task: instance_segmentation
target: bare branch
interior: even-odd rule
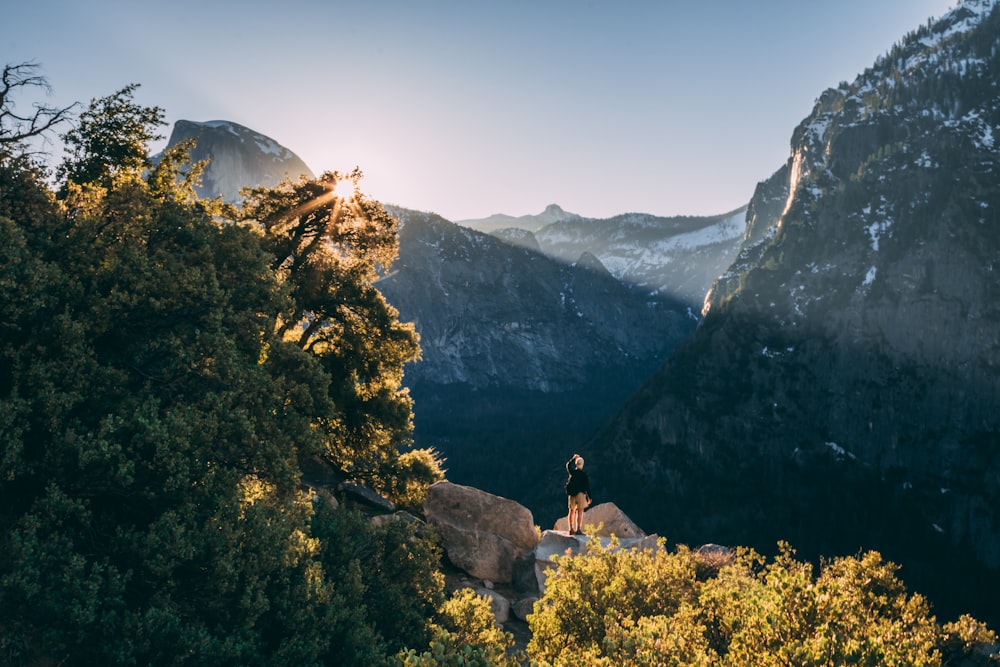
[[[15,112],[15,97],[29,89],[41,89],[47,93],[51,90],[46,79],[37,73],[40,68],[39,64],[28,62],[15,65],[5,65],[0,76],[0,146],[17,144],[31,138],[43,135],[70,118],[72,111],[78,104],[63,108],[37,103],[32,104],[32,112],[24,115]]]

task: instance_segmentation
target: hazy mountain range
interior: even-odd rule
[[[562,466],[572,448],[586,456],[598,501],[613,500],[642,525],[674,542],[748,545],[769,553],[783,539],[811,558],[875,549],[901,566],[904,580],[948,612],[967,611],[996,625],[1000,616],[1000,368],[1000,13],[990,0],[966,0],[941,19],[916,29],[854,80],[821,93],[811,114],[793,130],[788,161],[760,183],[747,208],[709,218],[664,218],[632,213],[601,221],[550,206],[538,216],[495,216],[458,225],[430,214],[395,209],[402,223],[399,262],[378,287],[421,334],[425,359],[406,370],[414,394],[417,444],[438,446],[449,458],[449,478],[514,498],[530,507],[541,525],[562,513]]]

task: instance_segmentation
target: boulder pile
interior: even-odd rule
[[[648,536],[613,503],[603,503],[584,511],[584,535],[571,535],[567,530],[566,517],[559,518],[553,529],[543,531],[535,525],[532,513],[517,502],[470,487],[443,481],[430,486],[424,506],[427,523],[436,527],[444,553],[451,564],[479,581],[464,583],[489,599],[498,623],[505,624],[511,614],[524,621],[543,591],[547,574],[554,567],[553,556],[582,553],[591,539],[599,539],[606,545],[615,537],[620,548],[659,549],[657,535]]]

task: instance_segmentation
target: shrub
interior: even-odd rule
[[[699,555],[680,545],[672,554],[664,550],[620,550],[614,541],[604,547],[594,538],[585,554],[557,558],[557,569],[548,577],[545,593],[528,620],[533,634],[527,653],[540,666],[585,665],[722,665],[728,667],[762,667],[782,665],[888,665],[997,664],[986,650],[997,636],[983,624],[967,616],[942,627],[936,621],[924,596],[909,593],[897,575],[899,568],[875,551],[823,561],[817,577],[811,564],[797,560],[790,546],[781,543],[779,553],[771,562],[751,549],[738,549],[730,560],[715,561],[716,568],[706,568]]]
[[[388,476],[389,486],[387,493],[389,499],[399,507],[416,514],[421,514],[428,487],[438,481],[445,479],[445,472],[443,468],[444,458],[434,448],[421,448],[408,451],[398,457],[394,474]]]
[[[401,651],[390,661],[390,665],[401,667],[446,667],[457,666],[472,667],[517,666],[525,659],[522,654],[509,652],[514,643],[513,636],[497,625],[487,598],[477,595],[473,590],[466,588],[455,592],[442,606],[439,613],[440,623],[433,626],[432,631],[433,635],[428,650],[419,654],[413,649]]]

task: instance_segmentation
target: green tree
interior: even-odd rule
[[[388,477],[386,491],[391,501],[398,507],[416,514],[422,514],[424,504],[429,486],[438,481],[445,479],[444,460],[441,454],[433,448],[419,448],[404,452],[399,456],[393,473]]]
[[[412,429],[412,401],[402,383],[404,365],[419,357],[418,337],[412,325],[400,323],[397,312],[374,286],[380,274],[394,262],[398,249],[397,223],[379,203],[364,198],[356,188],[362,173],[356,170],[346,175],[329,171],[317,179],[285,184],[277,189],[249,189],[238,217],[262,234],[265,247],[271,254],[271,265],[290,296],[289,307],[275,313],[275,330],[281,338],[314,355],[330,378],[328,397],[336,411],[320,422],[324,441],[324,455],[333,465],[385,492],[402,448],[410,444]],[[346,197],[337,193],[342,183],[353,183],[354,194]]]
[[[151,166],[147,148],[150,142],[164,138],[156,129],[164,125],[164,110],[159,107],[147,107],[137,104],[133,98],[139,84],[131,84],[109,96],[92,100],[85,111],[81,113],[76,127],[62,136],[66,145],[67,155],[57,170],[57,177],[80,184],[93,183],[109,187],[113,176],[120,172],[133,172],[138,174]]]
[[[328,451],[327,425],[342,418],[323,348],[342,346],[331,331],[316,332],[324,343],[307,347],[275,326],[276,317],[297,311],[290,287],[257,229],[217,222],[218,205],[192,196],[197,167],[189,164],[182,145],[148,171],[148,158],[132,149],[159,116],[128,103],[131,88],[109,100],[91,103],[92,116],[72,137],[80,149],[66,166],[67,180],[58,199],[23,162],[0,161],[0,392],[0,646],[10,664],[51,661],[63,664],[374,664],[405,643],[425,641],[426,623],[442,596],[435,549],[411,527],[380,527],[315,508],[300,491],[298,460]],[[354,329],[367,329],[368,310],[346,306],[355,316]],[[402,371],[375,353],[360,365],[388,364],[389,375]],[[370,289],[342,284],[340,294]],[[368,338],[363,350],[377,350],[378,338]]]
[[[620,657],[632,650],[634,635],[644,632],[649,628],[638,626],[642,619],[661,617],[672,618],[696,603],[698,560],[689,550],[683,548],[671,554],[664,549],[648,550],[619,550],[616,540],[605,546],[598,539],[591,539],[586,554],[557,558],[558,569],[547,578],[545,593],[528,620],[533,634],[528,647],[529,656],[543,665],[603,664],[599,659]]]
[[[432,625],[432,637],[427,650],[419,653],[412,648],[398,652],[388,663],[395,667],[515,667],[527,661],[523,652],[511,650],[514,644],[513,635],[498,626],[487,598],[477,595],[472,589],[464,588],[455,592],[439,609],[439,622]]]
[[[131,656],[161,663],[165,654],[252,655],[265,648],[251,629],[272,613],[269,592],[293,574],[304,578],[309,554],[299,544],[309,508],[297,501],[296,453],[313,415],[283,401],[283,391],[311,392],[308,382],[325,378],[320,371],[290,379],[266,359],[269,318],[281,295],[256,238],[244,230],[216,225],[205,211],[158,195],[133,173],[120,173],[105,188],[90,183],[70,191],[68,216],[53,201],[40,224],[61,229],[50,244],[36,235],[34,248],[23,241],[13,246],[36,261],[35,272],[49,281],[25,281],[34,290],[3,311],[12,320],[4,327],[8,389],[1,407],[6,566],[3,573],[3,605],[36,632],[35,641],[78,662],[126,662],[121,637],[129,637]],[[3,272],[13,282],[20,275],[12,265]],[[21,229],[33,227],[33,220],[19,220]],[[5,225],[15,239],[16,225]]]

